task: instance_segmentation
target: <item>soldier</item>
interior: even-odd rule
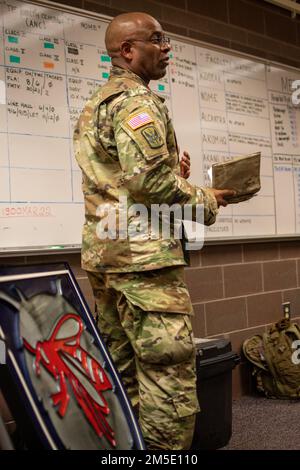
[[[190,318],[193,312],[188,291],[183,279],[184,256],[180,240],[170,234],[169,238],[145,236],[145,233],[124,236],[120,223],[136,228],[139,223],[139,214],[131,208],[137,203],[149,209],[154,204],[192,204],[194,209],[197,204],[203,204],[205,225],[214,223],[219,205],[227,206],[226,197],[234,195],[234,191],[207,189],[191,185],[185,179],[189,174],[189,157],[186,151],[180,165],[175,134],[164,100],[151,91],[148,85],[149,81],[159,79],[165,75],[169,60],[170,42],[163,32],[161,25],[152,17],[143,13],[130,13],[117,16],[108,26],[105,39],[107,51],[113,61],[109,81],[98,89],[86,105],[80,118],[74,136],[76,158],[82,170],[85,205],[85,219],[82,244],[82,267],[86,270],[95,296],[98,325],[122,378],[133,406],[139,405],[139,421],[148,449],[167,449],[172,450],[189,449],[193,435],[195,413],[199,411],[196,393],[195,356]],[[112,215],[116,216],[116,222],[107,230]]]

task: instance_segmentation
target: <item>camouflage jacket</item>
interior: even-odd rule
[[[83,230],[82,251],[82,267],[88,271],[124,272],[151,270],[169,266],[184,265],[185,263],[180,239],[174,238],[172,228],[169,238],[163,237],[159,231],[150,230],[150,206],[154,204],[192,204],[194,209],[196,204],[204,204],[204,222],[209,225],[215,221],[217,210],[216,200],[209,189],[203,189],[192,185],[180,176],[178,151],[174,130],[164,100],[151,91],[141,78],[129,71],[118,67],[113,67],[108,82],[99,88],[86,105],[79,119],[74,135],[75,156],[83,174],[82,185],[85,203],[85,222]],[[142,212],[138,212],[135,208],[141,208]]]

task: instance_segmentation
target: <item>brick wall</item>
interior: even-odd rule
[[[233,349],[239,353],[244,339],[254,334],[264,332],[267,326],[281,315],[281,302],[291,301],[293,317],[300,323],[300,241],[287,242],[206,246],[201,252],[192,254],[191,267],[186,269],[186,279],[190,290],[195,312],[193,323],[195,335],[212,337],[225,336],[231,340]],[[300,18],[292,19],[290,13],[261,0],[164,0],[163,2],[147,0],[60,0],[64,4],[112,16],[127,11],[145,11],[156,17],[167,31],[283,63],[300,68]],[[80,269],[80,254],[69,255],[29,256],[5,258],[5,263],[16,264],[23,264],[64,260],[69,262],[76,276],[78,282],[91,308],[93,308],[92,293],[85,273]],[[250,374],[247,364],[243,361],[233,372],[233,398],[251,392]],[[4,404],[0,393],[0,410],[10,430],[14,428],[13,418]]]
[[[199,252],[192,253],[190,267],[186,268],[186,279],[189,289],[195,313],[193,320],[193,328],[196,337],[224,337],[230,340],[234,351],[241,353],[241,346],[243,341],[250,336],[264,332],[269,325],[280,318],[282,314],[281,303],[290,301],[293,320],[300,324],[300,241],[277,242],[225,245],[210,245],[205,247]],[[72,254],[23,256],[19,257],[3,258],[2,262],[6,264],[28,264],[59,261],[67,261],[70,265],[82,291],[92,311],[94,306],[93,295],[86,274],[80,267],[80,254]],[[248,365],[242,356],[241,364],[233,370],[233,399],[252,392],[251,376]]]
[[[207,246],[200,252],[193,254],[190,267],[186,269],[186,277],[195,311],[193,324],[195,336],[212,337],[224,336],[231,340],[233,350],[240,353],[243,341],[255,334],[262,334],[270,324],[280,318],[282,314],[281,303],[286,302],[291,302],[293,320],[300,324],[300,241],[291,241],[287,242],[278,242]],[[236,398],[244,394],[251,393],[252,389],[250,370],[243,356],[242,363],[233,371],[233,397]]]

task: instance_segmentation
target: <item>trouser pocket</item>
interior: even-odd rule
[[[136,352],[140,360],[148,363],[169,365],[176,364],[186,361],[194,352],[194,347],[192,339],[192,334],[189,316],[183,314],[140,312],[141,318],[141,323],[136,340]]]

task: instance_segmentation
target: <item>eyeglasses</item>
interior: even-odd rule
[[[128,42],[145,42],[143,43],[151,42],[152,44],[159,45],[161,48],[164,44],[165,45],[169,46],[171,41],[170,37],[168,37],[163,35],[161,36],[155,36],[147,40],[139,39],[129,39]]]

